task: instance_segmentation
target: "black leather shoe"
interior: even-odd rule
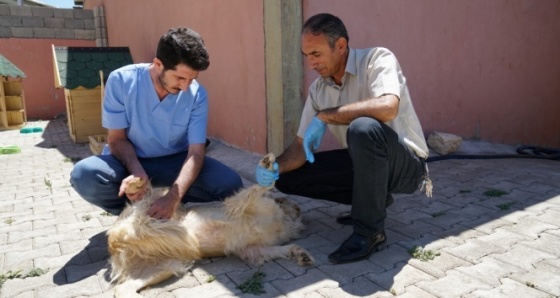
[[[376,235],[368,237],[363,236],[354,232],[348,239],[344,241],[342,245],[335,251],[328,256],[329,261],[334,264],[343,263],[353,262],[365,259],[367,259],[376,248],[386,241],[386,237],[384,232],[381,232]]]
[[[340,216],[336,218],[336,222],[343,225],[353,225],[353,220],[351,216],[350,214],[346,215]],[[394,202],[394,197],[393,199],[392,195],[389,195],[386,200],[386,208],[393,204]]]

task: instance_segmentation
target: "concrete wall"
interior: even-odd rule
[[[23,80],[27,119],[49,119],[66,112],[65,102],[63,89],[54,89],[54,78],[53,61],[51,45],[62,46],[95,46],[95,31],[92,10],[59,9],[40,7],[0,5],[0,53],[8,59],[24,72],[27,76]]]
[[[555,0],[492,0],[449,1],[445,0],[347,0],[343,1],[301,0],[304,20],[317,12],[330,12],[341,17],[348,27],[351,47],[383,46],[391,49],[398,57],[409,85],[415,107],[427,135],[434,130],[454,133],[466,138],[477,138],[494,142],[560,147],[560,83],[560,57],[559,53],[560,27],[560,3]],[[208,88],[211,104],[209,134],[232,144],[254,152],[267,152],[267,136],[275,131],[273,127],[267,131],[265,68],[265,47],[263,25],[263,0],[230,1],[212,0],[203,1],[191,0],[143,1],[141,6],[134,0],[105,1],[101,0],[86,0],[86,9],[104,3],[110,46],[130,46],[135,62],[151,62],[158,37],[171,26],[190,26],[204,37],[211,55],[211,67],[200,75],[200,81]],[[303,102],[307,93],[307,87],[317,74],[307,70],[304,74]],[[327,140],[323,148],[335,145]],[[303,21],[294,19],[281,24]]]
[[[338,16],[345,22],[350,36],[350,46],[358,48],[381,46],[391,49],[396,55],[407,78],[412,99],[426,134],[435,130],[457,134],[465,138],[478,138],[494,142],[513,144],[531,144],[545,146],[560,147],[560,10],[560,2],[555,0],[534,1],[530,0],[474,0],[464,1],[430,0],[413,1],[405,0],[354,0],[338,1],[304,0],[304,19],[320,12],[329,12]],[[317,75],[306,68],[306,87]]]

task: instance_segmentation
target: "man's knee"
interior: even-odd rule
[[[351,122],[348,128],[347,133],[347,142],[349,146],[361,144],[365,142],[371,142],[372,140],[378,142],[380,141],[385,142],[385,135],[384,124],[375,119],[367,117],[360,117]]]
[[[105,173],[96,167],[94,161],[89,158],[77,163],[70,174],[70,183],[73,189],[83,198],[87,201],[95,205],[100,205],[100,197],[106,197],[109,195],[116,198],[118,195],[120,184],[113,183],[110,179],[109,174]]]

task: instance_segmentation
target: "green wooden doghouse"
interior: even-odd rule
[[[25,74],[5,57],[0,54],[0,130],[13,129],[21,129],[27,122],[25,111],[25,105],[22,78],[25,78]]]
[[[102,92],[103,86],[110,72],[125,65],[132,64],[132,59],[128,47],[60,47],[52,45],[53,54],[55,87],[64,89],[69,131],[70,135],[75,143],[91,143],[92,139],[101,141],[107,132],[101,123],[101,114]],[[90,144],[93,153],[98,154],[98,144]]]

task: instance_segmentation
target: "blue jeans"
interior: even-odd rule
[[[412,193],[417,190],[425,174],[425,161],[415,155],[391,128],[383,123],[368,117],[354,119],[347,131],[347,137],[348,149],[335,150],[315,153],[315,160],[314,164],[306,163],[301,167],[293,171],[281,174],[275,185],[281,192],[352,205],[351,215],[354,220],[354,231],[365,236],[372,236],[384,230],[384,223],[386,216],[386,201],[389,194],[396,193]]]
[[[114,215],[120,214],[127,202],[126,196],[118,196],[120,186],[123,179],[130,175],[128,171],[120,161],[112,155],[99,155],[89,157],[78,162],[74,167],[70,176],[70,183],[77,193],[90,203],[97,206]],[[204,165],[195,181],[182,199],[182,203],[191,202],[208,202],[222,200],[233,194],[243,187],[241,177],[232,169],[218,161],[209,157],[205,157]],[[170,187],[175,181],[187,157],[187,152],[155,158],[139,158],[140,163],[146,172],[151,181],[153,187]]]

